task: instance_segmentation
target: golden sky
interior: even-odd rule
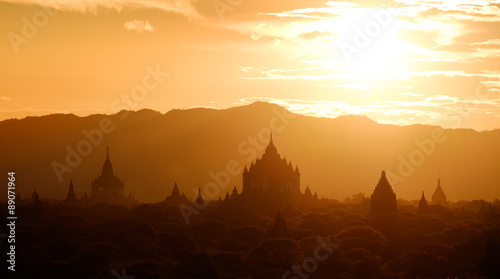
[[[388,0],[342,1],[290,0],[275,1],[253,0],[125,0],[121,1],[81,0],[0,0],[0,120],[4,119],[63,112],[84,115],[99,113],[113,113],[123,108],[134,109],[148,108],[164,112],[176,108],[205,107],[224,108],[260,100],[281,104],[293,112],[316,116],[333,117],[349,114],[366,115],[378,122],[404,125],[417,123],[439,125],[449,128],[473,128],[479,130],[500,128],[500,1],[432,1]],[[144,85],[145,78],[149,81],[140,98],[135,95]],[[153,71],[160,72],[161,76],[150,76]]]

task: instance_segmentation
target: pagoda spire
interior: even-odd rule
[[[268,145],[265,151],[265,154],[277,154],[277,149],[274,144],[273,141],[273,136],[271,132],[270,136],[270,140]]]
[[[69,189],[66,199],[67,202],[76,202],[76,196],[74,190],[74,188],[73,183],[71,178],[70,182]]]
[[[238,195],[238,190],[236,189],[236,185],[235,185],[232,192],[231,198],[234,198],[238,196],[239,194]]]
[[[277,238],[288,237],[290,236],[290,232],[287,225],[286,221],[284,217],[281,213],[279,209],[278,210],[278,211],[272,226],[268,233],[269,236],[273,238]]]
[[[308,184],[305,190],[304,195],[307,197],[312,197],[312,194],[310,190]]]
[[[199,186],[199,190],[198,195],[195,201],[196,201],[197,204],[201,206],[206,206],[208,202],[209,201],[204,200],[201,192],[201,188]]]
[[[37,192],[36,187],[34,187],[34,191],[32,195],[32,201],[34,201],[38,199],[39,197],[39,196]]]
[[[174,196],[180,196],[180,192],[177,185],[177,182],[175,182],[174,185],[171,195]]]
[[[38,193],[37,194],[36,189],[33,195],[34,196],[34,200],[32,204],[32,207],[38,210],[42,209],[41,208],[41,205]]]
[[[446,195],[443,190],[441,186],[440,179],[440,177],[438,177],[438,184],[435,191],[432,196],[432,204],[435,204],[446,205],[447,201]]]
[[[428,209],[428,205],[424,194],[424,191],[422,191],[422,195],[419,203],[418,210],[419,213],[426,213]]]
[[[103,165],[102,174],[104,176],[114,176],[113,166],[112,165],[109,158],[109,146],[107,146],[106,160],[105,161]]]
[[[396,196],[386,176],[385,171],[382,171],[381,176],[378,183],[375,188],[373,194],[371,195],[370,208],[370,213],[388,213],[397,212],[397,203]]]

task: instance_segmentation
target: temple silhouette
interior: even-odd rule
[[[134,198],[130,194],[127,198],[124,193],[124,183],[122,179],[115,175],[112,164],[109,157],[109,146],[107,149],[106,158],[103,165],[101,174],[97,177],[91,182],[91,195],[86,202],[91,203],[98,203],[121,204],[129,204],[134,202]]]
[[[423,190],[422,192],[422,196],[419,203],[417,211],[418,214],[427,214],[440,215],[444,216],[449,215],[448,209],[445,207],[440,203],[435,204],[431,204],[429,205],[425,197],[424,192]],[[443,194],[444,196],[444,191]]]
[[[69,189],[67,196],[65,200],[65,202],[70,203],[77,203],[78,201],[77,199],[74,190],[73,181],[71,178],[70,182]]]
[[[240,193],[236,185],[221,194],[217,200],[210,202],[204,198],[200,189],[195,197],[189,199],[189,203],[186,202],[187,198],[181,198],[179,190],[175,187],[171,194],[161,203],[166,204],[191,204],[198,207],[207,205],[214,206],[220,206],[222,211],[226,211],[225,215],[230,214],[263,214],[274,214],[277,210],[292,206],[303,209],[318,206],[321,202],[316,192],[313,195],[308,185],[302,194],[300,187],[300,172],[298,166],[294,166],[286,158],[281,156],[278,152],[271,134],[269,142],[262,157],[256,159],[249,167],[245,166],[242,176],[242,182],[243,186]]]
[[[300,195],[300,173],[297,165],[294,170],[291,162],[287,162],[286,158],[281,158],[273,142],[272,133],[270,139],[270,140],[265,152],[260,159],[258,157],[255,162],[252,162],[249,169],[245,166],[243,173],[243,189],[241,195],[246,196],[260,196],[258,195],[288,197]]]
[[[422,195],[420,200],[419,203],[417,212],[421,214],[428,213],[428,204],[424,194],[424,191],[422,191]]]
[[[36,187],[35,187],[31,197],[31,201],[34,202],[34,201],[39,199],[39,195],[36,189]]]
[[[273,223],[271,227],[267,233],[269,237],[274,238],[282,238],[291,237],[291,232],[289,229],[285,219],[283,215],[279,209]]]
[[[371,196],[370,207],[370,213],[397,213],[397,204],[396,195],[393,190],[386,176],[385,170],[383,171],[380,179]]]
[[[182,203],[188,203],[189,201],[187,197],[186,197],[184,193],[181,194],[178,188],[177,182],[175,182],[174,185],[173,189],[170,195],[166,197],[166,198],[163,202],[166,204],[171,204],[176,205]]]
[[[432,204],[435,204],[446,205],[447,201],[446,195],[441,187],[440,178],[438,178],[438,184],[436,189],[432,196]]]

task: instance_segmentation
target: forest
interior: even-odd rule
[[[17,209],[18,223],[16,230],[16,278],[245,278],[498,278],[500,272],[500,200],[489,204],[483,200],[450,203],[431,212],[418,213],[418,202],[398,199],[398,214],[369,215],[370,198],[361,193],[341,201],[321,198],[294,203],[271,200],[256,202],[237,202],[233,199],[208,202],[204,209],[191,216],[187,225],[177,204],[167,202],[135,204],[131,206],[103,204],[85,205],[79,202],[62,202],[39,199],[19,201]],[[3,278],[8,269],[2,268]],[[1,246],[8,245],[2,238]],[[7,256],[2,254],[4,264]]]

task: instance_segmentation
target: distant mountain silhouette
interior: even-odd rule
[[[445,129],[446,142],[435,144],[435,152],[426,142],[438,127],[423,125],[400,126],[379,124],[363,116],[344,116],[334,119],[293,115],[274,104],[258,102],[249,105],[221,110],[200,108],[183,110],[173,110],[163,114],[150,110],[83,117],[67,114],[0,121],[0,169],[4,174],[9,170],[16,170],[18,190],[22,196],[29,196],[35,187],[41,199],[66,199],[70,178],[74,181],[76,198],[91,194],[90,182],[99,175],[106,156],[106,145],[112,152],[114,173],[124,181],[126,195],[130,193],[140,201],[161,201],[172,192],[174,182],[178,181],[179,189],[190,199],[198,194],[198,188],[214,181],[213,176],[222,178],[221,170],[227,172],[229,162],[237,170],[243,168],[262,155],[269,139],[268,131],[273,127],[274,142],[279,152],[295,165],[300,165],[302,193],[306,185],[320,196],[341,199],[362,192],[370,194],[383,169],[392,180],[391,173],[400,174],[401,159],[418,162],[409,166],[413,173],[405,177],[410,172],[407,165],[399,182],[390,181],[398,198],[419,200],[422,190],[432,194],[439,174],[449,200],[474,199],[500,197],[500,130],[480,132],[464,129]],[[91,134],[103,124],[109,133],[103,132],[103,140],[97,145],[88,146],[81,142],[87,140],[84,131]],[[88,152],[75,167],[68,166],[66,159],[68,148]],[[222,197],[235,186],[240,193],[242,189],[242,174],[236,173],[219,193]],[[65,172],[60,182],[54,170],[54,162],[67,166],[73,171]],[[418,154],[413,151],[419,150],[416,139],[427,149]],[[0,191],[0,198],[6,200],[6,191]],[[252,147],[251,141],[256,139],[258,148]]]

